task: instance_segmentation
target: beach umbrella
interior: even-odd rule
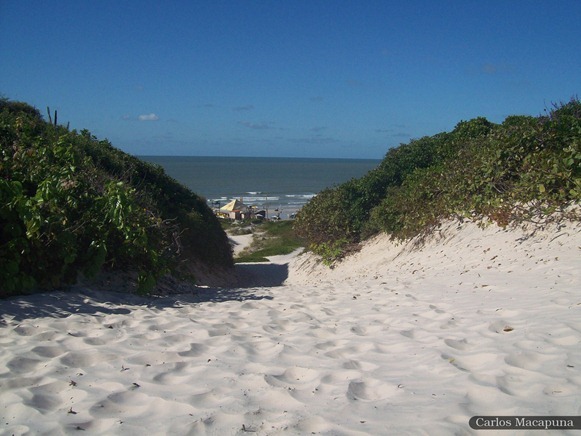
[[[230,202],[224,206],[220,209],[221,211],[230,212],[232,211],[245,209],[247,206],[240,201],[236,199]]]

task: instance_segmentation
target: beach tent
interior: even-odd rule
[[[231,219],[237,220],[242,219],[247,211],[247,206],[238,200],[233,200],[227,204],[221,208],[220,207],[220,211],[225,215]]]
[[[229,212],[236,211],[236,210],[240,211],[247,208],[247,206],[245,205],[240,201],[236,199],[230,202],[221,208],[220,210],[225,212]]]

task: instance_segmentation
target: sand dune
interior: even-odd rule
[[[367,435],[390,434],[473,434],[467,422],[473,415],[581,415],[581,225],[568,222],[535,231],[505,230],[492,226],[482,229],[468,222],[446,224],[428,241],[397,245],[381,236],[368,243],[361,252],[330,270],[310,255],[274,257],[270,264],[240,266],[244,286],[232,289],[202,288],[193,293],[146,299],[119,293],[77,288],[69,291],[14,298],[0,302],[0,434],[88,434],[265,435],[288,434]]]

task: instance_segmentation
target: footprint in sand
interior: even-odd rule
[[[343,368],[347,369],[370,372],[380,367],[379,366],[371,363],[357,360],[350,360],[342,364]]]
[[[293,327],[293,326],[290,321],[286,320],[276,320],[276,321],[270,324],[263,326],[263,330],[268,333],[272,334],[276,334],[287,331]]]
[[[298,434],[315,434],[328,433],[334,428],[331,424],[323,418],[318,416],[307,418],[298,423],[295,427],[300,433]]]
[[[317,343],[315,346],[316,349],[325,351],[326,350],[335,349],[339,347],[340,346],[337,340],[330,340],[330,341],[326,341]]]
[[[109,418],[113,416],[122,417],[126,419],[132,417],[139,416],[147,412],[151,405],[152,398],[138,391],[131,390],[129,391],[119,392],[111,394],[103,401],[96,404],[89,409],[90,415],[96,418]]]
[[[44,331],[35,335],[35,339],[39,341],[53,341],[58,336],[62,336],[62,333],[60,333],[56,331]]]
[[[439,309],[436,310],[432,310],[415,314],[416,313],[412,314],[415,316],[419,316],[425,318],[429,320],[435,320],[437,321],[447,319],[451,316],[444,311]]]
[[[501,376],[496,376],[496,384],[501,392],[509,396],[525,398],[532,398],[536,396],[541,392],[543,385],[540,381],[534,381],[534,379],[527,378],[517,375],[506,374]]]
[[[88,338],[83,338],[83,342],[89,345],[98,346],[106,345],[107,344],[111,342],[109,340],[108,342],[105,338],[99,337],[86,337]]]
[[[39,356],[47,358],[53,358],[61,355],[65,352],[64,351],[62,347],[54,346],[37,346],[30,351],[34,353]]]
[[[241,348],[248,358],[246,359],[254,362],[267,362],[276,359],[279,354],[284,350],[284,345],[272,341],[264,340],[257,340],[255,341],[250,341],[242,342],[239,344]],[[241,359],[243,356],[240,356]]]
[[[29,325],[25,325],[21,324],[14,328],[14,332],[21,336],[31,336],[39,332],[39,328]]]
[[[446,313],[444,310],[440,309],[436,306],[430,303],[429,308],[433,310],[437,313],[439,314]]]
[[[31,407],[39,412],[44,413],[51,412],[57,410],[64,403],[58,395],[50,394],[34,394],[31,399],[24,400],[24,404]]]
[[[231,391],[226,388],[216,387],[218,388],[211,389],[204,392],[198,393],[191,396],[188,403],[197,408],[204,409],[209,409],[218,408],[226,404],[230,403],[234,401],[234,399],[231,395]]]
[[[488,330],[492,332],[499,333],[509,333],[511,332],[515,329],[509,325],[505,320],[501,319],[490,323]]]
[[[178,355],[185,357],[197,357],[203,354],[207,353],[208,347],[206,345],[198,343],[190,343],[190,349],[186,351],[178,352]]]
[[[320,379],[320,374],[318,371],[308,368],[295,367],[286,369],[281,375],[265,375],[265,379],[267,383],[273,386],[280,387],[297,386],[315,383],[318,384]]]
[[[348,398],[352,400],[375,401],[383,400],[393,396],[398,392],[397,386],[392,386],[374,379],[368,380],[359,380],[350,382],[346,393]]]
[[[229,328],[225,327],[217,327],[219,328],[212,329],[208,329],[208,335],[211,337],[221,336],[225,336],[229,335],[231,331]]]
[[[171,346],[176,345],[180,347],[184,344],[188,344],[191,339],[191,335],[181,334],[172,334],[167,336],[163,339],[164,343]]]
[[[24,400],[24,404],[32,407],[42,413],[51,412],[61,407],[63,403],[63,399],[61,397],[61,393],[65,392],[69,385],[63,381],[55,381],[57,382],[48,383],[28,389],[28,390],[32,395],[32,397]]]
[[[100,352],[96,350],[85,350],[83,351],[72,351],[67,353],[59,359],[61,363],[66,366],[76,368],[84,368],[89,367],[109,361],[113,361],[118,357],[113,354]]]
[[[556,397],[564,397],[571,396],[573,397],[578,396],[579,387],[571,384],[558,384],[554,385],[550,385],[546,387],[542,392],[546,395]]]
[[[543,355],[538,353],[532,352],[520,352],[518,353],[511,353],[504,359],[507,364],[515,367],[524,369],[532,371],[538,371],[543,372],[543,366],[545,366],[547,362],[556,359],[560,359],[560,356],[555,356]]]
[[[177,353],[170,353],[158,351],[144,351],[124,358],[124,362],[128,365],[147,365],[145,366],[158,365],[167,362],[171,362],[182,359]]]
[[[440,357],[444,360],[448,361],[451,365],[462,371],[469,372],[469,369],[466,368],[462,362],[456,359],[456,358],[445,353],[442,353]]]
[[[375,343],[373,351],[378,353],[385,354],[404,353],[409,350],[409,344],[397,341],[399,342],[391,344],[387,344]]]
[[[348,380],[360,380],[362,375],[359,370],[351,370],[348,369],[344,370],[336,370],[329,373],[325,375],[321,378],[321,383],[334,387],[338,386],[342,386]]]
[[[254,302],[250,301],[252,302],[247,302],[243,304],[240,308],[246,310],[253,310],[260,309],[262,306],[263,305],[256,302]]]
[[[316,338],[317,339],[325,339],[332,338],[336,337],[337,333],[337,329],[333,327],[334,328],[327,328],[316,326],[311,326],[306,334],[307,336]]]
[[[12,389],[16,389],[27,388],[38,384],[42,381],[43,377],[14,377],[10,379],[2,379],[2,388],[4,392],[6,392]]]
[[[553,328],[550,332],[546,332],[546,335],[543,335],[548,343],[559,346],[578,346],[581,341],[580,331],[576,329],[571,326],[562,326],[559,328]]]
[[[326,315],[331,316],[335,315],[335,312],[332,310],[328,308],[322,308],[321,311],[326,314]]]
[[[440,329],[446,329],[453,328],[457,326],[457,323],[455,318],[450,318],[444,323],[439,326]]]
[[[350,331],[359,336],[365,336],[367,335],[367,331],[365,327],[357,326],[355,326],[351,328]]]
[[[180,386],[188,384],[192,380],[195,373],[193,370],[191,374],[178,374],[173,370],[167,370],[169,371],[164,371],[154,376],[151,380],[155,383],[166,386]]]
[[[448,346],[457,350],[463,351],[467,349],[469,347],[468,344],[467,340],[465,338],[461,340],[447,339],[445,339],[444,342]]]
[[[44,361],[40,360],[17,356],[12,359],[5,365],[10,369],[11,373],[19,374],[23,374],[31,372],[34,372],[42,362]]]
[[[501,364],[501,358],[497,353],[478,352],[473,354],[454,357],[444,353],[441,355],[442,359],[447,360],[450,364],[463,371],[468,371],[475,372],[492,367],[495,367]]]
[[[469,414],[479,415],[478,414],[485,410],[490,414],[495,414],[502,415],[501,411],[514,410],[514,398],[504,392],[496,386],[486,386],[478,384],[467,386],[466,402],[465,406]]]

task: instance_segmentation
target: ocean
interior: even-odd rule
[[[335,186],[351,179],[360,177],[379,165],[380,160],[360,159],[296,158],[236,157],[191,157],[169,156],[138,156],[142,160],[162,166],[167,174],[199,195],[206,198],[210,207],[217,208],[225,205],[233,199],[241,200],[244,204],[266,209],[273,216],[278,214],[282,219],[287,218],[298,210],[319,192],[326,188]]]

